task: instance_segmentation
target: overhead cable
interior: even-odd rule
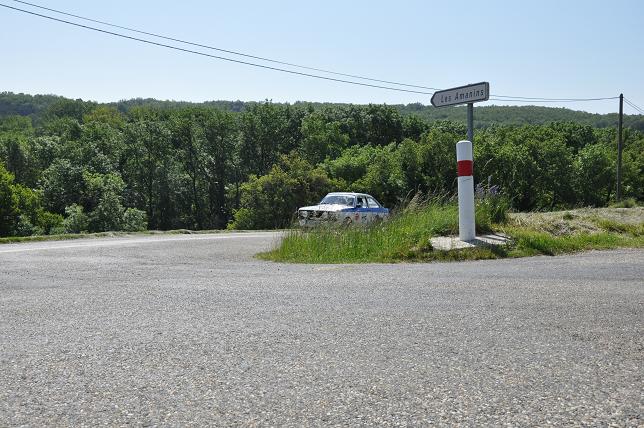
[[[515,98],[499,98],[498,96],[494,96],[489,98],[489,100],[497,101],[512,102],[519,102],[550,103],[568,103],[581,102],[592,101],[611,100],[618,99],[619,96],[612,97],[590,98],[580,98],[576,99],[572,98],[568,99],[556,99],[558,100],[550,99],[537,99]]]
[[[644,114],[644,109],[641,108],[631,101],[625,98],[624,99],[624,100],[627,104],[633,108],[641,114]]]
[[[79,15],[21,0],[11,0],[18,3],[63,15],[111,27],[193,46],[227,53],[244,57],[277,64],[351,78],[399,86],[436,91],[442,90],[433,87],[379,79],[352,74],[338,72],[326,69],[307,66],[273,59],[194,42],[116,24]],[[491,100],[514,102],[541,102],[545,103],[552,102],[579,102],[615,99],[615,97],[589,98],[557,98],[531,97],[491,94]],[[136,38],[132,39],[188,52],[192,51]],[[103,31],[98,29],[62,20],[58,21],[98,31]],[[56,18],[38,14],[21,9],[13,8],[20,11],[55,20]],[[312,76],[307,73],[291,72],[295,74],[325,79],[323,76]],[[267,66],[263,68],[286,72],[290,71]],[[346,83],[359,84],[339,79],[326,79]],[[421,91],[404,91],[415,93],[432,95]],[[235,61],[244,64],[262,67],[261,65],[251,64],[241,61]],[[373,85],[372,87],[394,90],[394,88],[384,88],[378,85]],[[127,36],[104,31],[109,34],[125,37]],[[236,60],[213,56],[215,58],[233,61]],[[192,52],[199,54],[201,52]]]
[[[46,15],[14,7],[0,3],[0,6],[6,8],[66,24],[123,38],[161,47],[221,60],[261,68],[297,75],[325,80],[355,85],[389,90],[409,93],[413,93],[427,95],[433,95],[433,93],[393,87],[364,83],[301,72],[265,65],[210,54],[203,52],[157,42],[110,31],[61,19]]]
[[[419,85],[409,84],[344,73],[282,61],[231,50],[194,42],[141,30],[135,28],[118,25],[107,22],[86,17],[55,9],[20,0],[12,0],[15,2],[67,16],[111,27],[125,30],[154,37],[198,47],[227,53],[277,64],[314,71],[358,79],[421,89],[426,89],[436,91],[441,89]]]

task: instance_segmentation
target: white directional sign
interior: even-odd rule
[[[452,105],[472,103],[474,102],[487,101],[489,98],[489,82],[477,83],[435,92],[431,99],[431,104],[436,107],[443,107]]]

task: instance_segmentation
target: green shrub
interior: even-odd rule
[[[83,207],[77,204],[73,204],[65,208],[66,217],[63,222],[63,228],[66,233],[80,233],[87,232],[89,227],[89,217],[83,212]]]
[[[610,207],[619,208],[633,208],[638,206],[637,201],[633,198],[627,198],[620,201],[610,205],[612,206]]]
[[[476,186],[475,195],[475,204],[476,230],[481,233],[492,232],[492,224],[501,224],[507,222],[507,214],[511,206],[511,202],[508,196],[503,193],[499,190],[499,186],[485,185],[480,184]]]
[[[136,232],[143,231],[147,230],[148,225],[146,212],[135,208],[127,208],[123,216],[122,230],[132,232]]]
[[[19,215],[14,234],[16,236],[22,236],[43,235],[44,233],[43,229],[39,227],[32,224],[28,216],[23,215]]]
[[[90,227],[93,232],[113,231],[117,231],[121,230],[124,210],[122,205],[120,196],[112,192],[106,192],[101,197],[97,206],[90,214]]]
[[[275,165],[267,174],[260,177],[251,176],[247,182],[242,184],[240,189],[241,193],[240,208],[234,211],[234,220],[229,224],[228,229],[269,229],[287,227],[291,225],[298,207],[315,203],[331,190],[334,185],[323,170],[315,168],[296,154],[281,157],[280,165]]]
[[[36,217],[36,223],[39,228],[41,228],[44,234],[54,234],[51,230],[63,228],[64,217],[59,214],[49,212],[41,209],[37,212]]]
[[[49,231],[49,235],[62,235],[67,234],[67,232],[64,226],[58,226],[53,228]]]

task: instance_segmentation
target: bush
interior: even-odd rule
[[[123,216],[122,229],[129,232],[136,232],[143,231],[147,230],[148,225],[147,216],[146,212],[135,208],[127,208]]]
[[[228,229],[269,229],[287,227],[291,225],[294,219],[294,215],[298,207],[311,204],[320,200],[334,185],[323,170],[315,168],[296,154],[281,157],[280,164],[273,167],[268,174],[259,177],[251,176],[247,182],[240,186],[241,194],[240,208],[234,212],[234,220],[229,224]]]
[[[16,236],[20,236],[43,235],[44,233],[43,229],[39,227],[32,224],[28,216],[23,215],[19,215],[16,227],[14,234]]]
[[[14,176],[6,170],[0,162],[0,237],[5,236],[11,236],[14,232],[16,218],[19,214],[18,199],[14,191],[14,186],[13,184]]]
[[[610,207],[617,208],[633,208],[638,206],[637,201],[633,198],[628,198],[610,205],[612,206]]]
[[[476,200],[475,217],[476,215],[476,228],[478,232],[488,232],[492,231],[492,224],[499,224],[507,222],[507,214],[511,205],[510,199],[500,191],[498,186],[484,186],[481,184],[477,185],[475,194]]]
[[[49,212],[41,209],[37,212],[36,217],[36,225],[47,235],[51,234],[55,234],[52,230],[59,230],[63,228],[64,217],[59,214]]]
[[[63,226],[57,226],[59,227],[55,227],[50,230],[49,235],[62,235],[67,233],[65,227]]]
[[[96,208],[90,213],[90,227],[93,232],[113,231],[117,231],[121,230],[124,210],[121,204],[121,200],[120,196],[112,192],[107,192],[102,195]]]
[[[67,216],[63,222],[63,228],[66,233],[82,233],[88,231],[89,223],[89,217],[83,212],[83,207],[77,204],[73,204],[65,208],[65,212]]]

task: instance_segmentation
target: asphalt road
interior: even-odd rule
[[[192,425],[245,426],[397,425],[418,426],[436,424],[540,426],[555,425],[642,426],[644,402],[644,252],[640,250],[593,252],[569,256],[438,264],[356,265],[285,265],[255,260],[251,255],[274,244],[277,235],[267,233],[147,237],[0,245],[0,426]]]

